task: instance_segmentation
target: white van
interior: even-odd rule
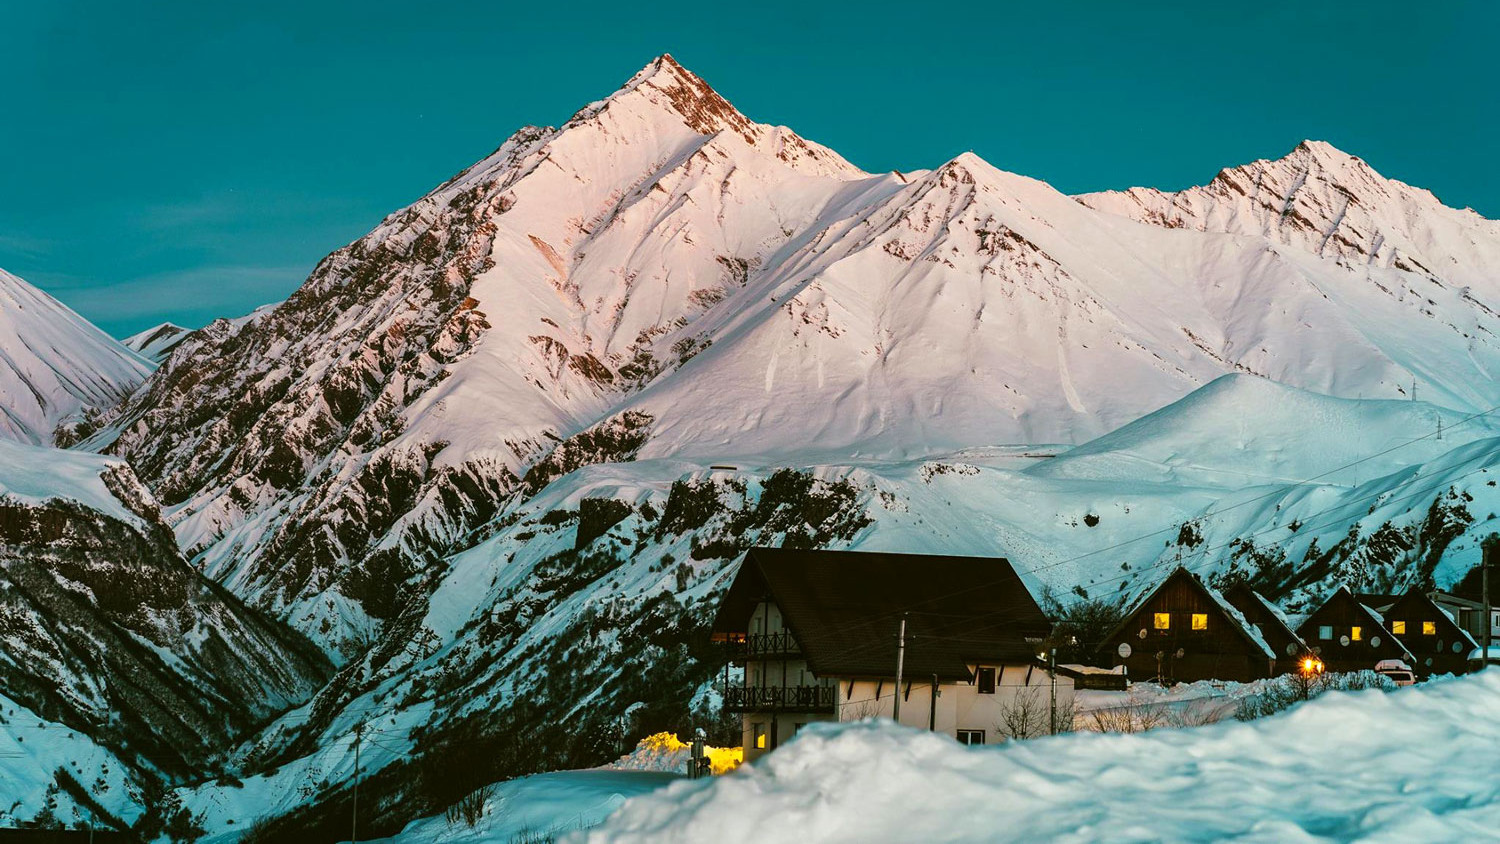
[[[1413,669],[1401,660],[1394,659],[1380,660],[1375,667],[1375,672],[1391,678],[1398,687],[1414,685],[1415,681]]]

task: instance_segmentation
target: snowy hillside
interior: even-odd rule
[[[139,384],[151,370],[148,363],[47,294],[0,269],[0,438],[32,444],[52,444],[59,425],[78,422],[84,415],[109,410]],[[62,439],[68,442],[69,435],[63,431]]]
[[[1497,228],[1316,143],[1173,196],[1146,191],[1073,197],[965,154],[932,170],[868,174],[787,129],[752,122],[667,56],[558,128],[522,128],[489,156],[326,258],[288,301],[184,335],[142,387],[79,434],[129,465],[150,489],[187,560],[238,597],[311,637],[341,669],[314,697],[227,751],[226,768],[246,782],[233,800],[214,782],[183,785],[178,795],[224,837],[258,800],[295,828],[323,823],[347,808],[356,727],[375,729],[363,760],[386,829],[502,776],[609,760],[641,733],[717,723],[716,660],[704,628],[735,561],[754,543],[1006,556],[1053,603],[1128,598],[1180,563],[1219,583],[1247,579],[1294,610],[1341,582],[1367,592],[1463,582],[1500,510],[1497,480],[1500,333]]]

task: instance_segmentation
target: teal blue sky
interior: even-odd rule
[[[1010,3],[714,4],[403,2],[127,2],[48,0],[0,5],[0,265],[46,289],[112,333],[123,335],[167,319],[192,327],[286,297],[319,259],[492,149],[521,124],[557,125],[583,104],[606,95],[657,54],[670,52],[754,119],[790,126],[869,170],[930,168],[970,148],[998,167],[1045,179],[1067,193],[1144,184],[1169,189],[1205,182],[1224,166],[1283,154],[1305,137],[1327,140],[1391,176],[1432,190],[1447,203],[1500,218],[1496,49],[1500,2],[1092,2]]]

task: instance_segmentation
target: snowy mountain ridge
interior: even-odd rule
[[[141,383],[151,369],[145,361],[52,297],[15,276],[0,269],[0,439],[49,446],[60,432],[62,445],[72,441],[67,431],[59,432],[59,426],[80,421],[82,415],[109,410]]]

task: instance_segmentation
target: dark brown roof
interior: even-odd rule
[[[757,603],[768,598],[776,603],[815,675],[835,677],[894,677],[898,626],[903,613],[907,619],[906,675],[916,681],[936,674],[943,681],[969,678],[969,663],[1033,663],[1037,650],[1026,638],[1041,639],[1050,631],[1050,623],[1006,559],[902,554],[756,548],[749,550],[715,616],[715,633],[744,633]]]

